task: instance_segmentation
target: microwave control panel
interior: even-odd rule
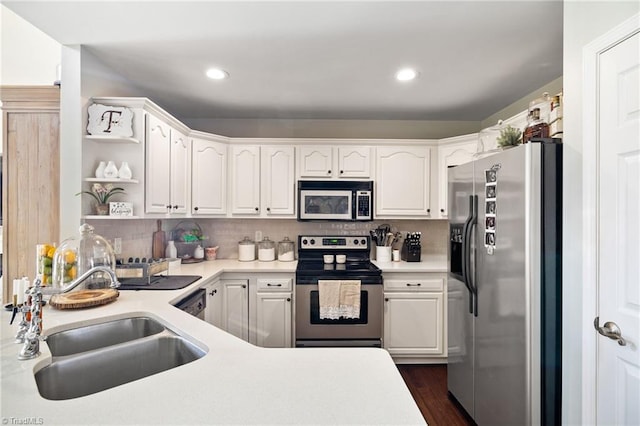
[[[363,219],[372,219],[371,208],[372,210],[371,201],[371,191],[356,191],[356,220]]]

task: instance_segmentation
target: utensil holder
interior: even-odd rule
[[[391,246],[376,246],[376,260],[380,261],[381,262],[390,262],[391,260]]]

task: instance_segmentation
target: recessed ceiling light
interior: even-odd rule
[[[216,68],[212,68],[206,71],[207,78],[208,77],[215,80],[221,80],[226,78],[230,75],[227,72],[221,69]]]
[[[409,68],[405,68],[400,70],[396,73],[396,79],[399,81],[410,81],[416,78],[418,73],[413,69]]]

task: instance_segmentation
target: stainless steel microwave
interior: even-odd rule
[[[301,181],[298,184],[298,220],[302,221],[309,220],[360,221],[373,221],[373,181]]]

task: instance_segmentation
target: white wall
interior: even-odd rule
[[[130,82],[117,74],[86,48],[79,46],[64,46],[62,50],[62,56],[64,72],[62,78],[60,113],[61,117],[60,128],[61,171],[60,176],[60,234],[61,238],[77,235],[79,226],[81,222],[81,198],[74,195],[81,191],[82,179],[81,163],[82,159],[83,136],[86,132],[86,124],[88,120],[87,108],[90,102],[90,98],[96,96],[115,96],[130,97],[146,96],[143,92]]]
[[[403,120],[303,119],[247,119],[183,118],[182,121],[188,126],[193,129],[231,137],[314,138],[377,138],[400,139],[438,139],[465,134],[474,133],[480,130],[480,121],[437,121]]]
[[[586,328],[591,330],[592,324],[583,322],[582,255],[582,187],[581,183],[583,154],[582,147],[582,83],[582,48],[596,38],[640,11],[640,1],[564,1],[564,55],[563,59],[564,79],[564,171],[563,270],[563,424],[578,425],[584,424],[582,415],[593,408],[588,401],[583,399],[586,392],[582,380],[583,361],[584,357],[581,338]]]
[[[0,85],[52,85],[57,78],[56,70],[61,61],[61,45],[7,8],[0,4]]]
[[[61,45],[0,3],[0,85],[53,85],[57,77],[57,68],[61,61]],[[3,128],[2,118],[0,115],[0,134]],[[0,156],[2,153],[2,144],[0,144]]]
[[[552,96],[561,92],[563,88],[563,77],[560,77],[555,80],[519,99],[501,110],[482,120],[481,125],[482,129],[495,125],[499,120],[503,120],[516,115],[528,109],[529,105],[529,102],[540,97],[544,92],[548,92]]]

